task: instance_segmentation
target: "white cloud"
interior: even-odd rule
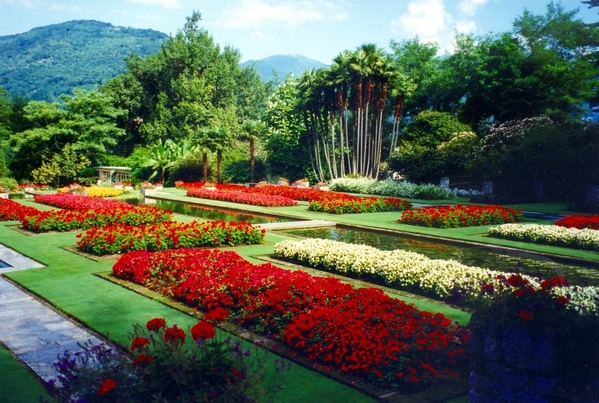
[[[160,6],[164,8],[171,9],[175,9],[182,8],[182,6],[179,2],[179,0],[126,0],[127,2],[134,3],[143,4],[153,6]]]
[[[479,7],[485,4],[489,0],[463,0],[457,5],[457,9],[462,13],[467,16],[473,16],[476,12]]]
[[[30,8],[35,7],[35,3],[33,1],[27,0],[4,0],[3,3],[10,5],[19,5]]]
[[[476,32],[477,28],[476,24],[474,21],[468,20],[461,20],[456,22],[455,29],[457,31],[460,33],[472,33]]]
[[[224,10],[222,23],[227,27],[240,28],[255,29],[272,24],[283,24],[289,27],[300,25],[305,23],[344,19],[348,16],[343,10],[341,2],[334,2],[330,1],[320,2],[316,0],[306,0],[294,2],[286,1],[258,0],[241,0],[240,2]]]
[[[414,1],[409,3],[407,13],[402,15],[396,20],[392,22],[392,31],[400,33],[409,38],[411,38],[417,35],[422,41],[426,42],[430,41],[439,42],[447,33],[451,31],[452,19],[451,15],[446,11],[443,0],[426,0],[422,1]]]

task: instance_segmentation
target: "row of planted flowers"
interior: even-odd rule
[[[526,242],[537,243],[579,249],[599,251],[599,231],[594,229],[587,228],[581,229],[555,225],[523,224],[506,224],[489,228],[488,235],[493,237]]]
[[[408,390],[429,388],[433,384],[462,377],[467,369],[465,347],[468,335],[465,330],[454,325],[444,315],[418,311],[414,306],[389,297],[377,288],[357,288],[333,278],[316,277],[302,271],[287,271],[269,264],[255,265],[246,261],[234,252],[214,250],[181,249],[162,252],[131,252],[122,256],[113,267],[113,273],[116,277],[132,281],[181,300],[204,311],[208,311],[221,307],[230,311],[233,320],[241,325],[285,343],[296,352],[303,354],[317,366],[353,376],[359,376],[376,383]]]
[[[509,223],[523,220],[522,211],[495,205],[478,206],[472,205],[465,206],[461,205],[454,206],[444,206],[410,209],[403,212],[399,221],[401,223],[428,227],[443,228],[454,228],[485,225],[489,225]]]
[[[308,266],[376,281],[461,304],[486,303],[494,296],[510,291],[509,287],[505,287],[505,279],[517,274],[506,273],[479,267],[468,266],[452,260],[431,259],[421,254],[401,250],[383,251],[373,247],[319,239],[309,239],[298,241],[288,240],[277,243],[274,247],[274,256],[294,261]],[[587,315],[599,315],[599,287],[589,287],[567,286],[552,289],[556,296],[563,296],[569,300],[568,308]],[[543,279],[523,275],[517,275],[535,289],[540,289]],[[480,291],[495,290],[494,294]]]
[[[35,208],[27,206],[9,199],[0,198],[0,221],[21,221],[22,217],[30,215],[37,215],[40,211]]]
[[[569,215],[558,220],[554,223],[555,225],[570,228],[584,229],[586,228],[590,229],[599,230],[599,215],[586,216],[578,215]]]
[[[247,187],[239,185],[223,184],[216,184],[217,191],[206,190],[201,183],[192,183],[188,184],[178,182],[177,187],[190,189],[186,192],[188,196],[228,201],[272,207],[281,206],[297,205],[297,201],[305,201],[309,202],[308,210],[333,214],[364,213],[368,212],[401,211],[410,207],[410,203],[405,200],[397,198],[361,197],[335,192],[330,192],[307,188],[296,188],[287,186],[271,185],[252,187]]]
[[[187,191],[187,196],[207,199],[231,202],[268,207],[294,206],[298,204],[295,200],[280,196],[274,196],[257,193],[253,193],[251,194],[238,191],[216,190],[207,190],[204,188],[194,188]]]
[[[77,235],[78,239],[77,244],[78,248],[86,252],[98,255],[113,254],[144,250],[152,251],[194,247],[215,247],[227,245],[231,246],[243,244],[261,244],[266,230],[260,230],[245,222],[238,222],[232,221],[228,223],[221,220],[204,222],[194,221],[188,223],[182,223],[174,221],[167,221],[149,225],[136,226],[122,223],[115,223],[100,227],[92,227],[85,232]]]
[[[113,223],[122,223],[132,225],[140,225],[151,224],[172,219],[172,212],[164,211],[152,206],[135,206],[122,202],[86,196],[67,194],[54,194],[50,195],[36,195],[34,199],[37,202],[61,208],[63,210],[40,211],[36,214],[23,216],[20,220],[25,229],[36,232],[61,231],[66,231],[104,226]]]

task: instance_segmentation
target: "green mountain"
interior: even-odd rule
[[[75,87],[90,89],[102,83],[108,78],[114,77],[126,71],[125,57],[133,53],[145,57],[159,50],[161,44],[169,37],[165,34],[154,30],[116,27],[108,23],[86,20],[79,20],[36,28],[24,33],[0,37],[0,85],[7,89],[12,95],[25,95],[35,100],[56,100],[59,95],[70,92]]]
[[[328,67],[328,65],[301,55],[275,55],[259,60],[249,60],[241,64],[241,67],[245,67],[249,65],[254,65],[265,83],[275,77],[275,72],[279,80],[283,80],[289,73],[293,73],[297,77],[303,72],[312,68],[323,68]]]

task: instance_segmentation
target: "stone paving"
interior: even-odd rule
[[[46,305],[0,276],[0,341],[22,361],[44,380],[48,380],[58,375],[51,366],[57,359],[58,354],[67,349],[71,351],[77,351],[81,349],[78,343],[90,341],[94,344],[100,344],[101,340],[66,318],[62,316]],[[19,254],[13,250],[0,245],[0,259],[12,267],[0,267],[0,273],[10,271],[43,267],[43,265]]]

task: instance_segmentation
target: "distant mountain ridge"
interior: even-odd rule
[[[126,71],[125,57],[133,53],[145,57],[158,51],[169,36],[156,30],[116,27],[111,24],[92,20],[78,20],[35,28],[25,33],[0,37],[0,84],[14,95],[25,95],[36,100],[56,100],[59,95],[70,92],[75,87],[90,89]]]
[[[24,33],[0,37],[0,85],[8,90],[11,95],[23,95],[35,100],[56,101],[61,94],[70,94],[73,88],[91,89],[126,71],[125,58],[134,52],[143,58],[158,51],[169,36],[156,30],[116,27],[111,24],[92,20],[75,20],[36,28]],[[313,68],[329,67],[325,64],[300,55],[276,55],[259,60],[250,60],[240,64],[242,68],[253,64],[264,81],[268,81],[274,77],[273,70],[281,81],[290,73],[299,76],[303,71]]]
[[[250,65],[254,65],[265,83],[275,77],[275,73],[279,80],[283,80],[289,73],[293,73],[297,77],[303,72],[310,69],[324,68],[328,67],[328,65],[301,55],[275,55],[259,60],[249,60],[240,64],[241,67],[245,67]]]

